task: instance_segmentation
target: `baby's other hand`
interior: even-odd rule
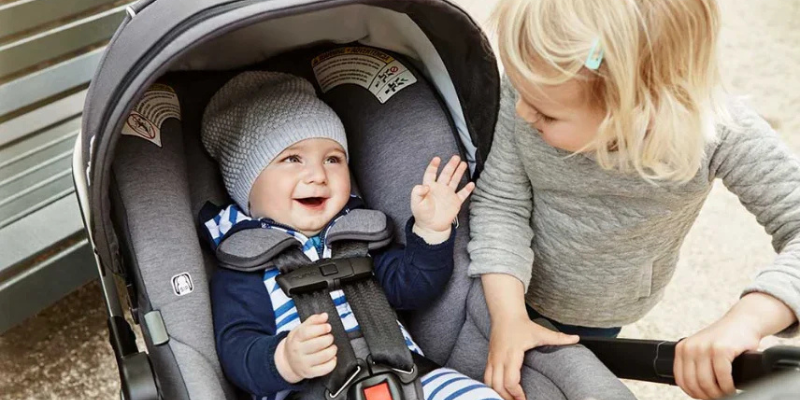
[[[326,313],[313,315],[289,332],[288,336],[279,343],[275,356],[276,365],[279,373],[288,382],[293,384],[305,379],[309,379],[329,374],[335,368],[337,361],[337,347],[333,344],[334,340]]]
[[[456,192],[457,187],[467,168],[467,163],[461,162],[459,156],[453,156],[445,166],[437,179],[436,173],[441,162],[440,158],[434,157],[424,172],[422,184],[414,187],[411,194],[411,209],[415,219],[414,232],[430,244],[440,243],[446,241],[450,234],[451,226],[463,203],[469,196],[476,186],[470,181],[460,192]]]

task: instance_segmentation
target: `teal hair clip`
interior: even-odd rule
[[[604,52],[600,44],[600,38],[595,39],[595,40],[584,64],[588,69],[593,70],[597,70],[600,66],[603,60]]]

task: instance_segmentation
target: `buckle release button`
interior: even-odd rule
[[[338,274],[338,270],[335,264],[328,264],[320,267],[320,272],[321,272],[323,276],[327,276],[334,275]]]
[[[367,388],[363,389],[365,400],[393,400],[389,387],[388,383],[384,382],[377,385]]]

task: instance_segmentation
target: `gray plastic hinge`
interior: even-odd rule
[[[163,345],[169,341],[169,337],[162,317],[160,311],[152,311],[144,315],[145,325],[150,335],[150,339],[155,346]]]

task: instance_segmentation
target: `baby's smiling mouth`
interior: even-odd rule
[[[327,198],[321,197],[307,197],[309,198],[294,199],[298,202],[305,206],[314,208],[321,207],[327,200]]]

